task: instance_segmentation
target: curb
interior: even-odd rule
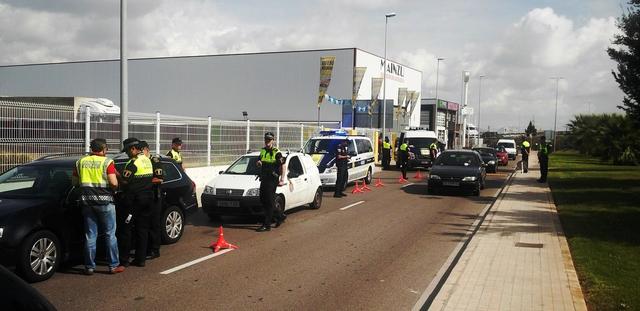
[[[508,177],[502,188],[497,193],[494,200],[486,205],[472,225],[468,229],[466,235],[466,240],[459,242],[443,265],[441,267],[432,281],[425,290],[412,309],[413,311],[422,310],[428,310],[445,283],[451,273],[463,254],[471,240],[475,235],[486,218],[491,209],[504,195],[504,190],[511,185],[512,180],[517,171],[514,169]]]

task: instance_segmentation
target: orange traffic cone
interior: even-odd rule
[[[423,175],[421,173],[420,169],[418,168],[417,172],[414,177],[414,178],[419,180],[423,179]]]
[[[223,228],[221,225],[219,228],[219,235],[218,239],[215,243],[211,243],[210,248],[213,248],[214,253],[220,250],[221,249],[238,249],[238,247],[234,245],[227,242],[224,238]]]
[[[401,174],[398,180],[399,183],[404,183],[409,181],[407,180],[406,180]]]
[[[359,187],[358,182],[358,180],[356,180],[354,189],[352,190],[352,194],[361,193],[364,191]]]
[[[372,189],[367,186],[365,181],[364,180],[363,178],[361,190],[364,191],[372,191]]]
[[[376,182],[375,187],[384,187],[384,186],[383,182],[382,182],[380,177],[378,177]]]

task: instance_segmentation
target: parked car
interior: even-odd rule
[[[352,181],[364,179],[367,184],[371,183],[375,167],[373,149],[371,141],[368,137],[351,135],[341,130],[332,130],[330,131],[322,131],[319,136],[313,137],[308,140],[304,147],[304,153],[310,155],[320,174],[321,181],[323,186],[334,186],[337,178],[337,168],[335,164],[336,154],[337,147],[342,140],[348,140],[348,145],[347,150],[350,156],[348,167],[348,179],[345,185]]]
[[[496,157],[497,155],[499,165],[503,165],[504,166],[508,165],[508,163],[509,159],[508,154],[505,148],[501,146],[497,146],[496,148],[495,146],[496,153]]]
[[[508,154],[509,159],[511,160],[515,160],[517,156],[517,150],[515,140],[511,139],[501,139],[497,141],[497,146],[502,147],[504,147]]]
[[[213,220],[223,216],[234,216],[263,215],[263,207],[260,201],[260,182],[258,177],[260,170],[256,163],[259,159],[259,152],[254,152],[240,157],[235,162],[206,185],[201,198],[203,211]],[[282,154],[285,158],[285,168],[286,180],[285,185],[277,187],[276,192],[275,207],[282,212],[299,206],[306,205],[313,209],[320,208],[322,201],[322,186],[318,170],[310,155],[296,152]]]
[[[409,169],[418,167],[426,169],[431,167],[433,159],[431,159],[430,150],[430,145],[435,142],[439,148],[442,144],[438,139],[437,135],[434,131],[430,131],[418,128],[411,128],[406,131],[401,133],[394,149],[394,153],[397,157],[399,147],[406,138],[411,149],[415,156],[409,159],[408,164]],[[396,163],[397,168],[401,168],[398,160]]]
[[[471,191],[472,194],[478,196],[481,189],[484,189],[486,175],[485,164],[483,163],[479,153],[471,150],[445,150],[436,160],[430,171],[428,182],[428,193],[433,194],[437,193],[442,189],[459,189],[465,191]]]
[[[84,241],[84,226],[78,202],[78,192],[71,181],[74,166],[80,156],[63,155],[45,157],[29,163],[15,167],[0,175],[0,262],[8,266],[15,266],[18,273],[27,281],[34,282],[46,280],[54,274],[62,262],[77,258],[82,258]],[[166,230],[163,230],[163,242],[168,243],[175,243],[184,233],[185,214],[187,210],[195,210],[196,205],[193,183],[179,166],[169,158],[163,157],[161,162],[166,175],[165,183],[161,184],[164,191],[163,220]],[[120,162],[116,161],[116,168]],[[181,200],[184,204],[178,205]]]
[[[496,173],[497,171],[498,161],[496,153],[496,151],[494,148],[480,147],[475,147],[477,148],[473,148],[473,150],[479,153],[481,157],[483,162],[487,165],[485,170],[489,173]]]

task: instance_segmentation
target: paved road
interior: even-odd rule
[[[52,279],[34,285],[61,310],[184,309],[232,310],[249,309],[275,309],[406,310],[412,307],[485,205],[490,201],[506,179],[509,170],[505,168],[497,174],[489,174],[485,189],[479,197],[451,195],[427,196],[424,180],[402,188],[397,182],[398,171],[380,173],[386,186],[367,193],[338,199],[325,192],[321,210],[301,209],[291,212],[284,226],[266,233],[257,233],[251,219],[225,219],[225,237],[240,248],[169,274],[161,272],[211,254],[207,246],[217,238],[217,224],[210,222],[202,212],[192,217],[180,242],[162,248],[162,257],[148,262],[146,268],[130,267],[125,273],[117,275],[97,274],[90,277],[81,275],[81,265],[58,273]],[[340,209],[360,201],[365,202],[347,209]]]

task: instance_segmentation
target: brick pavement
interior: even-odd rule
[[[520,172],[515,174],[471,241],[431,305],[430,310],[587,310],[565,237],[547,184],[539,184],[536,180],[539,176],[536,154],[533,152],[530,163],[531,169],[527,175]]]

